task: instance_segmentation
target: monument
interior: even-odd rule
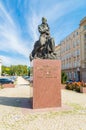
[[[61,64],[60,60],[57,60],[57,56],[55,52],[55,44],[54,40],[50,35],[50,30],[49,26],[47,22],[47,19],[43,17],[42,20],[42,24],[38,26],[38,30],[40,34],[39,40],[35,42],[34,47],[30,55],[30,60],[33,64],[32,68],[33,82],[33,109],[40,108],[58,107],[62,106],[61,105]]]

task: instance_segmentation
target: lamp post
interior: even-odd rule
[[[0,58],[0,76],[1,78],[2,68],[2,60]]]

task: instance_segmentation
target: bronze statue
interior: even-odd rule
[[[32,60],[37,58],[44,59],[57,59],[55,51],[55,44],[54,40],[50,35],[50,31],[49,27],[47,23],[47,19],[43,17],[42,18],[42,24],[38,26],[38,30],[40,34],[39,40],[35,42],[34,47],[34,48],[31,53],[30,56],[30,61],[32,61]]]
[[[39,40],[41,45],[44,45],[46,43],[50,36],[49,27],[47,23],[47,19],[43,17],[42,20],[42,24],[38,26],[38,30],[40,34],[40,36]]]

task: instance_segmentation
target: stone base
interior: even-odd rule
[[[54,60],[37,59],[33,60],[33,109],[45,108],[54,107],[60,107],[61,105],[61,62],[58,60]]]

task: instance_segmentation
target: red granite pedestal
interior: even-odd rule
[[[58,60],[54,60],[37,59],[33,60],[33,109],[45,108],[56,107],[60,107],[61,105],[61,62]]]

